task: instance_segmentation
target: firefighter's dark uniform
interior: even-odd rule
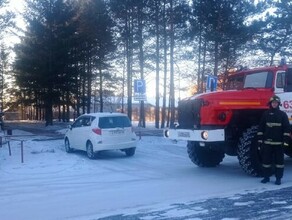
[[[259,126],[258,132],[257,134],[258,138],[258,142],[261,147],[261,151],[263,172],[264,178],[261,182],[264,183],[269,182],[272,169],[273,163],[275,167],[275,172],[276,180],[275,184],[280,185],[284,170],[284,147],[289,147],[290,131],[290,127],[289,120],[285,112],[281,111],[279,108],[280,102],[280,98],[277,96],[272,96],[269,103],[270,109],[265,112],[262,117]],[[271,104],[273,101],[278,101],[278,106],[274,109]]]

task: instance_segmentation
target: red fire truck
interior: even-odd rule
[[[222,162],[225,155],[237,156],[242,169],[248,174],[255,176],[262,176],[261,163],[257,145],[256,135],[259,121],[264,111],[268,109],[268,104],[269,99],[273,94],[277,94],[281,99],[282,104],[280,108],[287,113],[291,125],[292,123],[292,67],[287,65],[281,66],[273,66],[251,69],[243,69],[229,76],[227,80],[227,88],[222,91],[209,92],[195,95],[179,102],[178,109],[178,123],[175,128],[167,129],[164,132],[164,136],[171,139],[187,141],[187,150],[189,157],[194,164],[201,167],[213,167],[218,165]],[[285,154],[292,157],[292,140],[289,148],[285,149]]]

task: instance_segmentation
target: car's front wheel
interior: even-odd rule
[[[129,156],[133,156],[135,153],[136,148],[134,146],[133,148],[129,148],[124,150],[126,155]]]
[[[87,155],[89,159],[94,159],[95,158],[95,154],[93,150],[93,146],[91,142],[89,140],[86,145],[86,149]]]
[[[71,153],[73,150],[70,145],[69,139],[67,137],[65,140],[65,150],[67,153]]]

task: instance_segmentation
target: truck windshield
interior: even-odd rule
[[[226,85],[225,90],[236,90],[241,89],[243,88],[244,76],[242,75],[238,76],[233,76],[229,77]]]
[[[246,75],[244,82],[244,84],[243,88],[271,88],[272,86],[273,76],[271,72],[266,72],[266,71],[264,72],[258,72]]]

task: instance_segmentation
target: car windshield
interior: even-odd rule
[[[106,128],[127,127],[131,127],[131,123],[129,119],[130,118],[128,118],[124,116],[114,116],[112,117],[101,117],[99,120],[99,125],[98,123],[99,128],[103,129]]]

